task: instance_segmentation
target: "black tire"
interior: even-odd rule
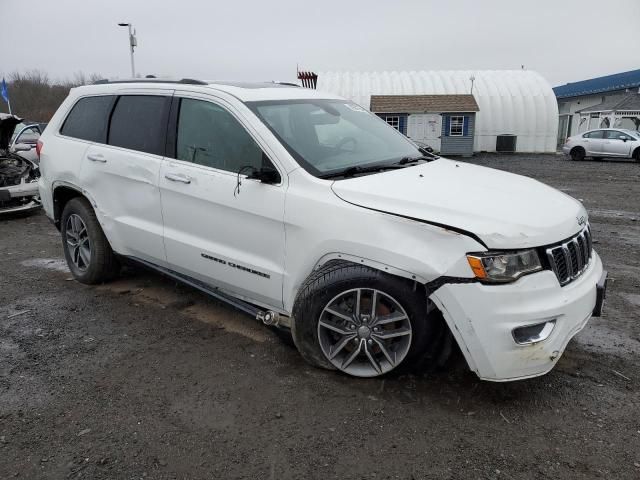
[[[637,148],[634,152],[633,157],[636,162],[640,163],[640,148]]]
[[[593,160],[596,161],[602,161],[603,159],[603,157],[593,157]]]
[[[399,303],[406,313],[411,324],[412,334],[409,350],[404,360],[390,371],[406,370],[410,368],[424,367],[437,362],[443,350],[439,344],[442,340],[445,326],[437,317],[427,315],[427,299],[423,287],[414,289],[414,283],[365,266],[343,261],[331,261],[312,273],[300,288],[294,306],[291,332],[296,347],[306,361],[314,366],[333,370],[337,369],[322,351],[318,334],[318,324],[322,313],[326,305],[339,294],[355,288],[376,289],[390,296]]]
[[[106,282],[116,277],[120,270],[120,265],[108,242],[89,202],[84,197],[74,197],[66,203],[61,216],[61,230],[64,254],[71,273],[77,281],[86,284],[94,284]],[[77,215],[85,225],[90,247],[90,258],[86,267],[81,268],[73,262],[71,248],[67,242],[67,225],[72,215]]]
[[[585,156],[585,150],[581,147],[577,147],[570,151],[570,153],[571,159],[575,161],[580,161],[584,160]]]

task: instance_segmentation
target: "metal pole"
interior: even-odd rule
[[[132,78],[135,78],[135,73],[134,52],[134,47],[135,43],[134,38],[134,34],[132,31],[132,26],[130,23],[128,27],[129,31],[130,55],[131,63],[131,72]]]
[[[9,99],[7,99],[7,102],[10,116],[11,115],[13,115],[12,113],[11,104]]]

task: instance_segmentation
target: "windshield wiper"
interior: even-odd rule
[[[391,169],[395,169],[404,168],[396,164],[385,164],[381,165],[378,165],[366,167],[360,166],[354,166],[335,172],[328,173],[320,176],[320,178],[326,179],[331,178],[343,177],[347,178],[358,174],[375,173],[385,170]]]
[[[430,156],[422,155],[423,156],[413,157],[404,157],[397,162],[398,165],[404,165],[421,161],[428,161],[426,162],[432,161],[440,157],[434,155]]]

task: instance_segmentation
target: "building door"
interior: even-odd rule
[[[558,130],[557,141],[557,146],[560,147],[564,144],[566,139],[568,136],[568,121],[570,117],[569,115],[560,115],[559,118]]]
[[[426,143],[436,151],[440,151],[441,145],[440,137],[441,133],[441,127],[442,117],[438,114],[414,114],[409,115],[407,132],[407,136],[414,140]]]

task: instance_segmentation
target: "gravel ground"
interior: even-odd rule
[[[437,479],[542,478],[640,478],[640,165],[628,162],[570,162],[557,155],[521,156],[480,155],[470,161],[534,177],[582,200],[589,210],[597,248],[612,278],[604,317],[595,319],[572,342],[554,370],[542,378],[505,384],[483,383],[459,365],[435,374],[392,376],[376,380],[355,380],[307,366],[294,349],[256,322],[190,289],[153,274],[131,271],[115,283],[91,288],[72,281],[63,261],[59,234],[43,214],[0,221],[0,478],[242,478]]]

